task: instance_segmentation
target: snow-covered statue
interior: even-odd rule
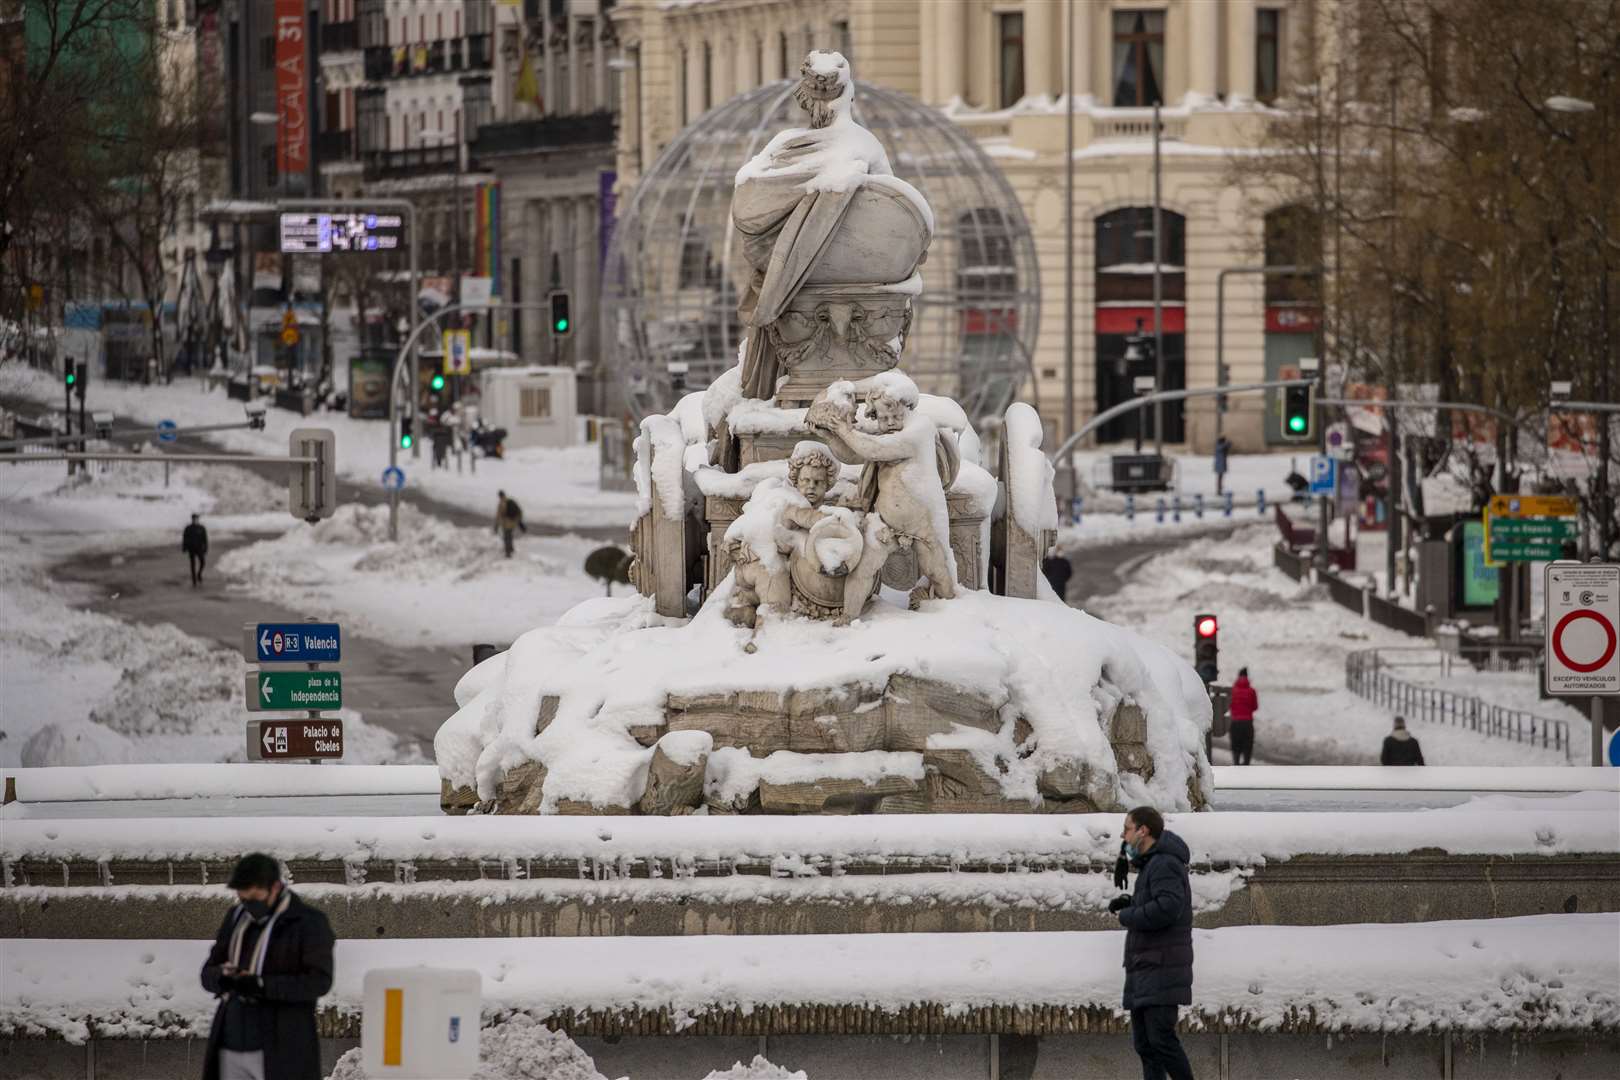
[[[850,115],[855,86],[847,59],[835,52],[813,51],[805,58],[794,97],[809,116],[809,127],[784,130],[737,173],[731,213],[752,275],[739,302],[739,316],[750,332],[742,361],[741,390],[745,398],[769,400],[776,395],[780,378],[825,360],[847,377],[868,374],[894,366],[910,323],[914,273],[924,258],[933,229],[932,213],[916,189],[895,177],[883,145]],[[830,379],[809,387],[806,401]]]
[[[953,441],[943,438],[933,421],[917,412],[918,391],[911,379],[897,370],[874,375],[866,384],[866,424],[858,423],[853,405],[854,384],[842,381],[829,387],[825,398],[811,406],[806,421],[825,437],[834,454],[850,464],[864,464],[860,488],[862,508],[867,511],[862,558],[846,582],[842,623],[858,617],[888,557],[900,548],[910,548],[926,584],[918,584],[910,596],[913,609],[924,599],[949,599],[956,595],[956,568],[950,545],[946,491],[954,482],[960,464]]]

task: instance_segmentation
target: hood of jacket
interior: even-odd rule
[[[1239,675],[1235,680],[1233,684],[1233,689],[1240,687],[1247,687],[1251,685],[1250,681],[1248,677]]]
[[[1190,850],[1184,841],[1174,832],[1166,830],[1147,852],[1132,860],[1139,868],[1149,860],[1161,854],[1175,859],[1184,864],[1190,863]]]

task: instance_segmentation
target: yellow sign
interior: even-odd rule
[[[1542,517],[1573,517],[1579,513],[1578,500],[1570,496],[1527,495],[1496,495],[1491,497],[1488,512],[1491,516],[1505,518]]]
[[[299,333],[295,326],[282,329],[280,337],[282,344],[289,347],[297,345],[300,339]]]
[[[463,330],[446,330],[442,331],[443,357],[443,372],[447,375],[471,375],[471,331]]]
[[[36,284],[29,286],[28,293],[27,306],[30,311],[38,311],[42,309],[44,305],[44,290],[42,285]]]

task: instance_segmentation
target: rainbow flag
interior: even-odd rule
[[[474,269],[476,274],[490,278],[492,296],[501,296],[500,275],[500,182],[478,185],[476,193],[475,210],[476,231]]]

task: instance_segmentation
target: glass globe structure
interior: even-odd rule
[[[604,271],[601,317],[608,388],[623,412],[635,418],[668,411],[684,393],[703,388],[737,362],[746,330],[735,312],[749,269],[729,213],[735,173],[782,129],[806,126],[807,118],[791,97],[794,81],[782,80],[737,96],[689,124],[646,171],[615,227]],[[853,116],[884,144],[895,174],[916,187],[932,206],[937,227],[921,271],[924,282],[899,366],[926,392],[955,398],[975,421],[1000,415],[1033,375],[1031,359],[1040,317],[1038,269],[1031,232],[1015,195],[997,165],[969,136],[937,111],[897,91],[857,82]]]

